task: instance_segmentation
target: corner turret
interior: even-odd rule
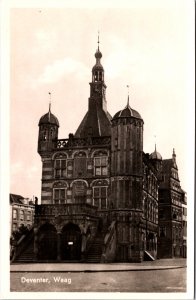
[[[54,145],[56,141],[58,138],[58,134],[59,122],[55,115],[54,116],[51,112],[51,105],[49,105],[49,109],[48,113],[47,113],[40,118],[38,126],[39,126],[38,148],[38,153],[41,155],[45,152],[51,151],[54,147]]]

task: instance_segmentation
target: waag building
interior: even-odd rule
[[[156,148],[152,154],[144,153],[143,148],[143,138],[144,122],[140,113],[130,107],[128,95],[127,105],[119,111],[112,117],[107,110],[105,74],[101,62],[102,54],[98,48],[95,55],[95,64],[92,69],[92,79],[90,83],[90,95],[88,101],[88,110],[79,125],[75,133],[64,139],[58,139],[59,120],[50,110],[39,119],[38,150],[42,162],[41,193],[41,204],[36,203],[35,210],[34,227],[23,242],[16,250],[15,260],[91,262],[140,262],[146,259],[152,259],[166,257],[183,256],[183,215],[182,204],[185,198],[185,192],[181,189],[176,161],[176,156],[174,151],[171,159],[163,160]]]

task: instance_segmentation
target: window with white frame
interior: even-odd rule
[[[15,209],[13,209],[13,219],[16,220],[17,218],[17,210]]]
[[[56,158],[55,161],[55,167],[54,165],[55,171],[55,178],[62,178],[66,177],[66,159],[64,158]]]
[[[107,176],[108,174],[108,160],[107,156],[102,156],[98,157],[95,157],[94,160],[95,176],[105,176],[103,175]]]
[[[54,191],[54,197],[53,195],[54,200],[54,204],[62,204],[66,203],[66,189],[64,188],[54,188],[53,193]]]
[[[100,209],[106,209],[107,207],[107,186],[95,186],[97,187],[93,187],[93,204],[99,208]]]

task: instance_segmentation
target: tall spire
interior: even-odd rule
[[[102,54],[99,49],[100,40],[99,39],[99,30],[98,33],[98,39],[97,41],[98,47],[95,54],[96,62],[97,63],[93,66],[92,71],[92,82],[104,82],[104,71],[103,67],[101,63]]]

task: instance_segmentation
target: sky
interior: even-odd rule
[[[38,130],[38,122],[42,115],[48,112],[49,102],[48,92],[51,92],[51,111],[58,119],[60,124],[59,138],[67,138],[69,133],[75,132],[87,110],[90,91],[91,71],[95,61],[94,55],[97,48],[97,36],[100,31],[100,49],[102,53],[102,63],[105,73],[107,108],[112,116],[127,105],[127,86],[129,84],[130,106],[139,112],[144,121],[144,152],[150,153],[154,151],[155,143],[164,160],[170,158],[175,147],[180,179],[182,188],[187,191],[190,179],[189,175],[190,167],[193,162],[192,150],[194,133],[193,124],[194,100],[192,89],[194,85],[192,65],[192,46],[190,32],[190,8],[187,1],[181,0],[161,1],[157,0],[117,1],[112,2],[93,1],[88,5],[77,4],[77,1],[66,1],[64,6],[53,5],[49,7],[41,2],[33,7],[24,6],[10,9],[10,27],[9,31],[10,45],[10,64],[9,135],[10,171],[10,192],[31,198],[36,195],[40,200],[41,188],[41,158],[37,152]]]

